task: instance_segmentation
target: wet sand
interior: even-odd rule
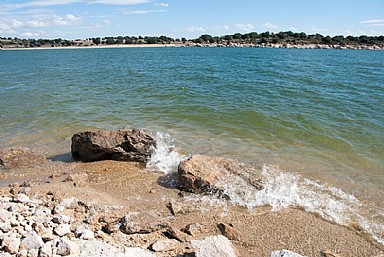
[[[231,241],[239,251],[241,256],[268,256],[274,250],[287,249],[306,256],[382,256],[384,252],[384,247],[360,232],[358,228],[350,228],[334,224],[312,214],[298,209],[289,208],[278,212],[271,212],[268,206],[256,208],[251,211],[241,207],[234,206],[223,199],[218,199],[213,196],[202,196],[179,191],[176,187],[174,177],[166,176],[162,173],[148,172],[142,164],[131,162],[102,161],[91,163],[84,163],[72,162],[69,157],[63,159],[67,161],[58,161],[52,160],[39,163],[33,163],[0,172],[0,178],[2,182],[2,194],[8,193],[9,189],[8,184],[27,186],[30,195],[54,193],[56,197],[62,198],[75,197],[80,200],[92,201],[97,205],[120,206],[117,211],[104,214],[116,217],[123,216],[126,212],[154,213],[168,222],[170,226],[181,230],[189,224],[201,224],[201,230],[190,238],[199,240],[205,236],[221,234],[217,226],[220,223],[232,224],[238,234],[238,238]],[[117,235],[108,239],[113,244],[119,247],[135,245],[146,248],[164,235],[156,232],[134,240],[124,240]],[[87,174],[86,179],[79,181],[65,179],[72,174]],[[163,253],[157,256],[175,256],[168,253]],[[324,251],[331,253],[336,255],[323,255]],[[171,202],[174,209],[169,208]]]

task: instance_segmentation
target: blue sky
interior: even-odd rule
[[[384,0],[214,0],[83,0],[0,0],[0,37],[37,38],[50,38],[83,39],[91,37],[118,36],[156,36],[165,35],[174,38],[196,38],[202,34],[219,35],[267,31],[274,32],[284,31],[303,32],[310,34],[319,33],[325,35],[384,35]]]

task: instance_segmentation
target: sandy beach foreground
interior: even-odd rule
[[[181,232],[190,229],[189,234],[183,232],[178,236],[172,236],[179,239],[171,250],[155,252],[155,256],[192,256],[189,241],[202,239],[207,236],[221,235],[220,224],[229,224],[234,229],[228,236],[234,246],[240,252],[239,256],[269,256],[272,251],[288,249],[304,256],[383,256],[384,248],[359,231],[359,228],[344,227],[331,223],[302,210],[290,208],[277,212],[272,212],[268,206],[256,208],[252,211],[231,204],[225,200],[208,195],[204,196],[183,192],[176,188],[175,179],[170,175],[166,176],[162,173],[148,172],[142,164],[134,162],[101,161],[90,163],[73,162],[69,156],[48,160],[38,157],[34,161],[18,158],[21,163],[0,171],[1,186],[1,195],[13,197],[21,192],[31,197],[46,199],[48,195],[51,200],[59,202],[73,197],[87,206],[100,206],[92,216],[95,222],[84,221],[96,235],[96,239],[109,243],[120,249],[135,246],[145,249],[151,249],[151,245],[160,240],[170,238],[169,230]],[[112,228],[105,234],[105,225],[109,226],[128,213],[139,213],[142,217],[142,226],[154,221],[144,217],[148,214],[152,214],[168,224],[161,229],[128,235]]]

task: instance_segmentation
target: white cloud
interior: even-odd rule
[[[112,24],[110,20],[108,19],[104,19],[104,24],[106,24],[108,26]]]
[[[25,26],[24,22],[17,20],[12,20],[11,23],[11,27],[14,28],[18,28],[23,27]]]
[[[255,28],[254,27],[252,24],[246,23],[248,24],[235,24],[234,27],[236,27],[236,28],[241,30],[247,32]]]
[[[29,20],[31,21],[26,21],[26,26],[35,28],[40,27],[47,27],[49,25],[48,22],[40,20]]]
[[[203,32],[207,31],[203,28],[201,27],[197,27],[191,26],[187,28],[188,33],[189,32],[193,32],[191,33],[196,32]]]
[[[230,29],[230,26],[228,25],[222,25],[220,26],[215,26],[214,25],[213,30],[218,31],[226,31]]]
[[[162,2],[160,3],[155,3],[155,6],[164,7],[169,7],[169,4],[167,3]]]
[[[25,3],[15,4],[7,4],[3,6],[6,8],[14,8],[35,7],[51,6],[64,5],[76,3],[93,4],[119,5],[134,5],[143,4],[151,2],[151,0],[33,0]]]
[[[135,15],[137,14],[142,15],[152,13],[164,13],[168,11],[166,10],[126,10],[122,12],[127,15]]]
[[[40,36],[40,33],[24,32],[26,33],[21,33],[20,36],[24,37],[33,38],[31,37],[36,37]]]
[[[267,22],[263,24],[263,27],[269,29],[276,29],[280,27],[276,25],[268,22]]]
[[[91,4],[93,3],[97,3],[111,5],[136,5],[143,4],[151,2],[150,0],[92,0],[88,1],[80,1],[82,2],[86,2]]]
[[[12,34],[16,32],[9,26],[0,20],[0,34],[1,32],[3,34],[8,33]]]
[[[370,19],[372,20],[367,20],[359,22],[362,24],[366,24],[367,26],[374,27],[384,27],[384,19]]]
[[[320,34],[328,31],[326,30],[328,29],[322,28],[320,28],[312,26],[311,29],[312,31],[316,33],[320,33]]]
[[[64,16],[66,17],[57,16],[59,15],[54,15],[53,19],[52,24],[58,26],[69,26],[78,24],[81,20],[82,19],[71,14],[68,14]]]
[[[369,20],[361,21],[360,23],[366,24],[379,23],[384,23],[384,19],[371,19],[373,20]]]

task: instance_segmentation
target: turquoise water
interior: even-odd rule
[[[70,152],[70,136],[79,131],[98,128],[113,129],[129,127],[142,127],[153,133],[160,132],[168,134],[175,139],[174,144],[185,152],[224,156],[238,159],[248,163],[277,165],[283,170],[341,189],[374,207],[377,217],[384,220],[384,66],[384,51],[352,51],[296,49],[218,48],[124,48],[120,49],[76,49],[25,51],[0,51],[0,147],[25,146],[41,150],[49,156]]]

